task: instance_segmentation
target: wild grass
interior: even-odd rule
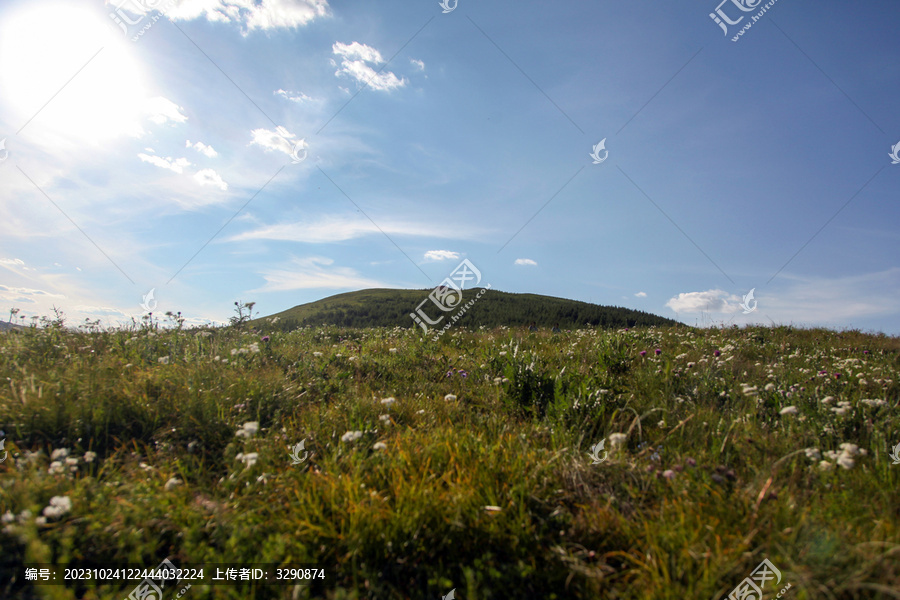
[[[228,563],[241,565],[307,563],[326,568],[326,578],[305,586],[191,586],[185,598],[441,598],[455,588],[456,599],[521,598],[724,598],[766,557],[782,572],[781,585],[763,588],[768,599],[791,583],[783,598],[900,598],[900,469],[888,455],[900,439],[900,340],[882,335],[797,328],[575,330],[556,334],[505,329],[453,330],[434,344],[418,330],[311,328],[294,331],[184,330],[177,321],[171,330],[150,325],[131,331],[69,330],[58,322],[0,335],[0,424],[9,458],[0,464],[0,545],[7,574],[0,584],[2,598],[123,598],[136,585],[37,586],[22,580],[24,563],[157,565],[166,557],[182,568]],[[604,439],[607,455],[601,464],[592,464],[590,449]],[[71,509],[45,512],[53,497],[69,497]],[[308,456],[292,465],[291,449],[303,439]],[[624,442],[611,444],[611,434],[625,434]]]

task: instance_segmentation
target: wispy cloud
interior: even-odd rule
[[[181,107],[169,100],[163,97],[154,97],[147,100],[144,106],[144,114],[152,122],[160,125],[168,122],[177,123],[183,123],[187,120],[187,116],[183,114]]]
[[[358,272],[350,268],[333,266],[334,260],[323,257],[293,258],[290,269],[281,269],[265,270],[260,273],[266,281],[266,285],[252,292],[286,291],[304,289],[351,289],[392,287],[381,282],[361,276]]]
[[[452,228],[429,223],[422,223],[393,220],[379,220],[377,226],[363,216],[353,215],[326,215],[312,221],[285,223],[264,226],[232,237],[231,241],[258,239],[290,241],[312,243],[321,243],[345,241],[369,235],[414,236],[447,239],[459,238],[459,233],[452,233]]]
[[[454,260],[458,259],[460,255],[458,252],[451,251],[445,250],[432,250],[426,252],[424,256],[425,260],[433,261]]]
[[[297,103],[310,102],[314,101],[315,99],[301,92],[295,92],[279,89],[274,92],[274,94],[293,102]]]
[[[361,85],[368,84],[372,89],[385,91],[406,86],[407,80],[404,78],[398,78],[394,73],[387,71],[378,72],[366,63],[378,64],[384,62],[380,53],[374,48],[354,41],[350,44],[344,44],[336,41],[333,45],[333,51],[335,55],[342,57],[341,67],[335,74],[336,76],[347,75],[354,79]]]
[[[425,69],[425,64],[422,60],[414,59],[410,59],[410,63],[418,70],[420,71],[424,71]]]
[[[174,159],[170,157],[164,158],[158,156],[139,153],[137,156],[143,161],[158,167],[170,170],[176,173],[183,173],[184,169],[192,164],[185,158]]]
[[[194,176],[194,180],[201,185],[217,187],[223,191],[227,191],[228,185],[214,169],[204,169],[197,172]]]
[[[246,32],[257,29],[266,30],[281,28],[292,28],[305,25],[314,19],[329,16],[329,6],[327,0],[176,0],[175,6],[165,11],[168,17],[175,20],[191,20],[204,17],[211,22],[240,23]]]
[[[193,144],[188,140],[186,143],[186,148],[192,148],[203,154],[209,158],[214,158],[219,155],[212,147],[201,142]]]
[[[514,264],[516,265],[533,266],[537,266],[537,262],[531,259],[524,258],[520,258],[515,260]]]
[[[13,287],[4,285],[0,285],[0,299],[11,302],[26,302],[31,303],[35,302],[37,298],[65,298],[66,295],[49,292],[39,289],[20,287]]]
[[[274,150],[279,151],[291,156],[293,152],[294,147],[298,142],[295,141],[296,135],[292,133],[282,126],[278,126],[275,130],[270,130],[262,128],[251,131],[252,139],[251,144],[259,145],[267,150],[265,151]],[[299,142],[302,150],[309,146],[302,138]]]
[[[634,296],[639,298],[643,298],[647,297],[647,294],[645,292],[641,291],[642,292],[635,293]]]

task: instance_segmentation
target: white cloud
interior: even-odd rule
[[[327,0],[177,0],[173,7],[165,11],[166,15],[174,20],[191,20],[203,17],[212,22],[231,22],[240,23],[245,29],[245,33],[254,29],[267,30],[279,28],[292,28],[305,25],[317,18],[329,16],[329,6]]]
[[[730,295],[722,290],[716,289],[700,292],[681,293],[667,301],[666,306],[678,313],[698,313],[702,312],[727,313],[732,313],[738,310],[741,297]]]
[[[764,291],[759,288],[754,291],[758,309],[746,315],[740,305],[743,296],[727,293],[718,289],[701,292],[682,293],[668,301],[665,305],[680,313],[717,313],[732,314],[743,322],[773,322],[825,326],[846,326],[856,320],[888,317],[899,314],[895,299],[900,293],[900,266],[879,272],[856,274],[838,278],[802,277],[782,273],[778,282]],[[750,289],[740,290],[740,294],[746,294]]]
[[[218,157],[218,154],[212,147],[201,142],[198,142],[192,145],[189,139],[186,143],[186,148],[192,148],[210,158]]]
[[[214,169],[202,169],[194,175],[194,180],[201,185],[211,185],[217,187],[223,191],[228,190],[228,185]]]
[[[399,78],[393,73],[389,71],[378,72],[366,63],[378,64],[384,61],[377,50],[369,46],[354,41],[350,44],[344,44],[336,41],[333,46],[333,53],[342,57],[341,68],[335,72],[336,77],[342,74],[348,75],[362,85],[367,85],[377,90],[389,90],[405,86],[408,81],[404,78]]]
[[[516,259],[514,263],[516,265],[537,266],[537,262],[531,259],[523,258],[519,258],[521,259]]]
[[[144,105],[143,110],[144,115],[148,117],[150,121],[156,124],[164,124],[169,121],[176,123],[183,123],[188,119],[183,113],[182,108],[164,97],[155,97],[147,100]]]
[[[377,227],[365,217],[354,215],[328,215],[320,217],[314,221],[286,223],[265,226],[231,237],[232,241],[258,239],[292,241],[310,243],[324,243],[350,240],[368,235],[383,235],[418,236],[445,239],[458,239],[461,234],[445,224],[438,224],[383,220],[379,219]],[[484,233],[472,228],[465,230],[474,237]]]
[[[61,294],[57,294],[38,289],[0,285],[0,299],[7,301],[30,302],[35,302],[34,297],[63,298],[67,297]]]
[[[425,63],[421,60],[414,59],[410,59],[411,64],[415,66],[419,71],[424,71],[425,69]]]
[[[20,259],[14,259],[0,258],[0,265],[8,265],[23,266],[26,264]]]
[[[426,252],[424,256],[425,260],[441,261],[444,260],[455,260],[459,258],[459,254],[460,253],[446,250],[432,250]]]
[[[355,41],[350,44],[344,44],[336,41],[333,45],[333,50],[334,54],[338,55],[350,60],[356,59],[360,59],[366,62],[379,63],[384,62],[380,52],[376,49],[367,45]]]
[[[314,101],[315,99],[301,92],[293,92],[281,89],[274,91],[274,94],[282,97],[293,102],[299,103],[304,102]]]
[[[644,292],[642,291],[635,294],[634,295],[639,298],[643,298],[647,297],[647,294]]]
[[[296,258],[292,261],[291,268],[286,270],[267,270],[260,272],[267,283],[261,288],[252,292],[285,291],[303,289],[346,289],[379,288],[390,287],[384,283],[361,276],[355,270],[345,267],[334,267],[332,259],[321,257],[311,257],[302,259]]]
[[[251,131],[252,139],[251,144],[259,145],[267,150],[276,150],[291,156],[295,145],[299,143],[302,149],[308,148],[308,145],[303,138],[295,142],[296,135],[290,132],[282,126],[278,126],[275,130],[261,129],[256,129]]]
[[[137,155],[142,161],[149,163],[158,167],[167,169],[177,173],[182,173],[185,167],[192,165],[186,158],[173,159],[170,157],[164,158],[141,153]]]

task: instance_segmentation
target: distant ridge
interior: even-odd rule
[[[11,330],[21,330],[25,328],[20,325],[8,322],[4,322],[0,321],[0,332],[5,332]]]
[[[645,312],[621,307],[611,307],[542,295],[510,293],[491,289],[484,293],[472,307],[456,323],[465,327],[528,326],[533,320],[540,327],[552,327],[557,323],[563,328],[573,328],[588,325],[602,328],[680,325],[676,321]],[[251,321],[251,325],[268,329],[273,327],[265,319],[279,317],[273,328],[287,331],[300,327],[329,324],[348,327],[411,327],[415,325],[410,315],[430,293],[431,289],[416,290],[396,289],[368,289],[339,294]],[[453,315],[457,311],[443,312],[429,300],[421,308],[433,319],[446,315]],[[481,287],[464,290],[463,303],[475,298]],[[445,318],[438,327],[447,323]]]

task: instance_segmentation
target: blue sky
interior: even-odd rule
[[[900,167],[889,156],[900,140],[900,55],[895,36],[900,4],[776,1],[734,42],[731,38],[767,4],[756,0],[616,3],[476,2],[461,0],[446,14],[437,1],[335,2],[316,0],[151,0],[125,2],[8,0],[0,9],[0,271],[0,314],[49,315],[54,304],[75,324],[86,318],[113,325],[141,317],[143,296],[153,289],[157,313],[181,310],[190,323],[227,321],[236,300],[253,301],[262,316],[341,292],[372,287],[431,288],[468,258],[495,290],[544,294],[643,310],[693,323],[773,323],[859,328],[900,335],[900,205]],[[733,22],[727,35],[709,16],[718,9]],[[752,288],[757,309],[746,315],[740,304]],[[604,161],[594,165],[591,149],[605,138]]]

